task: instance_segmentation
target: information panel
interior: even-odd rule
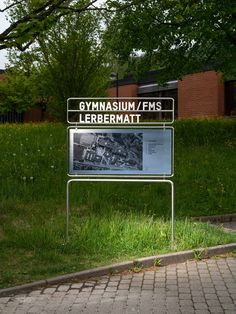
[[[173,175],[173,127],[146,129],[78,129],[70,126],[69,131],[69,175],[74,176],[90,176],[105,175],[120,176],[124,175],[157,176],[164,176],[169,177]]]

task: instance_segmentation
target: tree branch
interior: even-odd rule
[[[67,1],[65,0],[60,0],[59,3],[60,4],[53,4],[54,1],[50,0],[47,2],[42,6],[37,9],[33,10],[30,14],[27,15],[15,22],[10,25],[5,31],[0,34],[0,38],[1,42],[3,37],[3,39],[8,36],[8,34],[18,27],[19,25],[24,23],[29,22],[33,19],[37,19],[39,18],[34,16],[41,13],[41,12],[47,11],[46,12],[50,9],[50,6],[48,10],[45,9],[49,6],[52,5],[53,9],[54,8],[60,5],[61,3]]]
[[[97,0],[91,0],[90,2],[79,8],[71,6],[63,6],[64,3],[68,2],[68,0],[60,0],[52,1],[54,0],[49,0],[43,5],[38,8],[33,10],[29,13],[10,25],[7,29],[0,34],[0,50],[11,47],[16,47],[22,51],[28,48],[29,46],[39,33],[40,32],[34,28],[37,22],[43,22],[47,20],[51,16],[53,17],[53,21],[57,21],[61,16],[69,14],[70,11],[77,12],[82,12],[90,9],[90,7],[94,5]],[[23,44],[19,43],[19,39],[30,33],[32,31],[31,38],[33,39],[25,40],[25,42],[29,42],[24,46],[24,39],[22,43]],[[4,10],[9,9],[15,5],[19,4],[23,2],[23,0],[21,0],[4,9]],[[25,25],[24,29],[19,29],[19,25]],[[52,15],[57,12],[60,12],[55,16]],[[69,0],[69,4],[72,2]],[[68,10],[67,12],[64,10]]]
[[[11,8],[17,5],[22,3],[24,0],[18,0],[20,1],[16,1],[3,9],[0,9],[0,13],[4,13],[5,12]]]

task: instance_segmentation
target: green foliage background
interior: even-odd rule
[[[236,74],[236,42],[235,38],[236,16],[236,8],[234,0],[224,0],[220,1],[216,0],[199,1],[177,0],[170,1],[162,0],[139,0],[135,1],[131,0],[115,0],[107,2],[118,10],[111,17],[111,21],[108,26],[108,31],[106,34],[107,44],[120,61],[125,63],[129,61],[129,64],[132,70],[142,72],[151,68],[161,70],[157,79],[162,83],[172,79],[178,79],[187,74],[210,69],[221,72],[229,79],[235,78]]]
[[[5,75],[5,79],[0,82],[0,112],[8,112],[15,109],[19,112],[25,112],[32,107],[39,107],[46,108],[49,115],[55,119],[61,121],[66,121],[66,102],[69,97],[98,97],[106,96],[106,91],[109,84],[109,75],[111,68],[108,62],[110,57],[106,49],[103,44],[101,33],[102,33],[101,16],[97,13],[86,12],[78,15],[73,14],[63,17],[46,32],[41,31],[37,38],[37,43],[26,52],[19,53],[17,50],[12,50],[9,55],[9,67]]]

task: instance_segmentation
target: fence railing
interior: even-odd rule
[[[11,112],[4,113],[0,113],[0,124],[9,123],[23,123],[24,121],[24,113],[19,113],[15,111],[11,111]]]

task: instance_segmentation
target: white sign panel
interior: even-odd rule
[[[120,176],[124,175],[165,176],[169,177],[173,175],[173,127],[149,129],[79,129],[71,127],[69,129],[69,175],[76,176],[90,176],[105,175]]]
[[[94,125],[115,125],[131,125],[129,124],[138,125],[156,125],[165,123],[170,125],[174,120],[174,98],[162,97],[158,98],[154,97],[143,98],[69,98],[67,102],[67,120],[69,124],[76,124],[82,127]]]

